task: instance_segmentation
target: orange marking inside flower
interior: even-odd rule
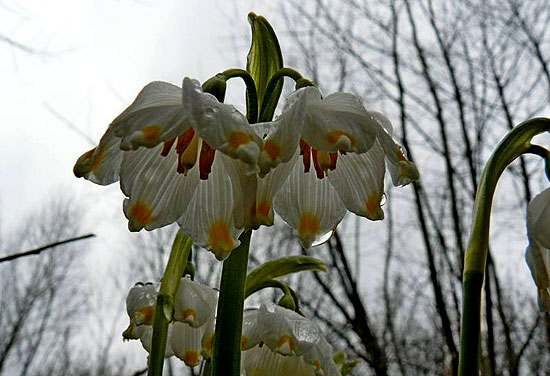
[[[183,357],[182,358],[187,365],[194,365],[198,364],[199,356],[198,352],[194,351],[186,351],[183,355]]]
[[[248,340],[246,336],[244,335],[242,335],[241,340],[241,349],[245,347],[248,342]]]
[[[194,310],[195,309],[190,308],[186,308],[188,309],[183,310],[182,315],[184,320],[185,320],[190,317],[194,318],[192,319],[196,318],[196,314]]]
[[[199,159],[199,174],[201,180],[207,180],[208,176],[211,172],[211,170],[215,155],[215,150],[203,140],[202,143]]]
[[[229,251],[233,248],[234,242],[233,238],[229,231],[229,227],[226,221],[221,219],[212,223],[209,229],[208,242],[210,247],[214,249],[221,249]]]
[[[312,364],[315,370],[319,372],[320,371],[322,370],[320,362],[318,359],[315,359]]]
[[[236,149],[240,146],[248,143],[252,140],[252,136],[250,134],[245,132],[238,131],[230,134],[228,138],[228,142],[231,148]]]
[[[164,141],[163,149],[161,152],[161,156],[166,157],[170,151],[172,147],[175,142],[176,138],[173,138],[169,140],[165,142]]]
[[[366,210],[367,214],[372,214],[375,212],[379,205],[380,201],[380,196],[377,194],[372,194],[370,195],[369,195],[366,201]]]
[[[133,202],[128,212],[130,217],[133,221],[133,222],[141,227],[144,227],[151,222],[152,216],[152,211],[148,204],[141,200]]]
[[[289,351],[293,353],[294,351],[295,346],[293,338],[288,335],[285,334],[278,339],[277,344],[277,349],[280,349],[284,347],[285,346],[287,346]]]
[[[184,152],[187,148],[193,139],[195,135],[194,129],[191,126],[187,131],[178,136],[177,142],[176,149],[177,154],[180,154]]]
[[[303,238],[304,237],[312,237],[316,236],[319,232],[320,228],[320,222],[317,216],[313,213],[309,211],[304,211],[301,215],[297,229],[298,235]]]
[[[352,149],[355,145],[356,141],[354,136],[347,132],[340,130],[335,130],[327,133],[326,136],[327,142],[332,145],[337,145],[340,140],[341,137],[347,137],[350,141],[350,142]]]
[[[264,200],[264,201],[257,205],[256,210],[258,215],[263,217],[266,218],[268,217],[271,207],[271,205],[269,201],[268,200]]]
[[[269,139],[267,140],[266,140],[264,145],[264,149],[271,159],[273,161],[274,161],[279,157],[280,153],[280,148],[278,144],[274,141],[270,139]]]
[[[192,139],[190,143],[186,147],[186,148],[178,157],[178,161],[177,172],[182,173],[186,176],[188,171],[196,164],[198,152],[198,147],[199,137],[195,134]]]
[[[160,126],[156,125],[148,125],[142,129],[143,139],[150,143],[154,143],[158,138],[160,134]]]
[[[320,152],[316,149],[312,149],[311,151],[312,155],[313,163],[317,178],[319,179],[323,179],[325,175],[325,172],[326,168],[322,168],[324,167],[320,164],[320,159],[323,160],[322,156],[323,154],[321,153],[327,153],[325,152]],[[330,165],[330,160],[329,163]]]
[[[302,139],[300,139],[300,153],[303,157],[304,170],[304,174],[310,171],[311,151],[311,147]]]
[[[405,156],[402,150],[398,147],[397,146],[396,153],[397,157],[399,161],[408,161],[408,160]]]
[[[94,172],[97,170],[103,159],[105,148],[103,147],[101,147],[93,157],[92,160],[90,168],[90,172]],[[93,149],[94,151],[95,153],[95,149]]]
[[[338,157],[338,153],[336,152],[334,153],[329,153],[330,161],[329,171],[330,170],[332,171],[335,170]]]
[[[147,325],[151,325],[152,323],[153,316],[154,312],[153,307],[148,306],[141,309],[137,312],[136,312],[134,316],[135,318],[140,320],[143,324]]]

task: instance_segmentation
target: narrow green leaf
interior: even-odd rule
[[[172,318],[174,303],[174,296],[177,291],[187,263],[192,244],[192,240],[181,230],[176,235],[165,271],[162,279],[160,289],[157,298],[153,322],[153,332],[151,342],[151,350],[149,358],[148,376],[161,376],[164,362],[164,357],[169,323]]]
[[[246,279],[245,296],[248,296],[264,286],[265,282],[289,274],[307,270],[314,271],[326,271],[326,266],[321,260],[308,256],[289,256],[269,261],[257,267],[249,273]]]
[[[255,81],[258,103],[258,108],[263,109],[265,106],[265,114],[264,118],[271,120],[281,94],[283,83],[281,79],[269,97],[268,103],[262,103],[265,95],[269,80],[277,71],[283,67],[283,60],[279,42],[273,29],[269,23],[263,16],[259,16],[252,12],[247,16],[252,30],[251,46],[247,58],[247,70]]]

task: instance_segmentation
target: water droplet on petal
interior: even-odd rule
[[[332,230],[328,232],[317,237],[316,238],[311,245],[311,247],[314,247],[322,244],[328,241],[331,237],[334,232],[334,230]]]

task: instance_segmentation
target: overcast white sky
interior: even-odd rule
[[[22,2],[11,0],[0,2],[0,34],[36,49],[38,54],[29,54],[0,42],[0,109],[2,114],[0,148],[0,226],[3,231],[7,231],[50,196],[60,193],[75,193],[78,198],[87,197],[114,209],[113,216],[123,218],[117,184],[105,189],[75,178],[72,173],[72,167],[77,157],[92,147],[86,139],[70,128],[48,110],[53,109],[97,142],[111,120],[125,108],[145,84],[154,80],[164,80],[179,85],[184,75],[204,80],[221,70],[236,65],[239,54],[241,67],[245,62],[248,42],[243,38],[235,52],[232,36],[245,36],[248,31],[247,12],[251,10],[267,15],[268,1],[145,0],[35,0]],[[108,191],[113,198],[104,198]]]

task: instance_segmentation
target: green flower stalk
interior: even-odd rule
[[[481,180],[476,193],[470,239],[466,252],[463,276],[463,306],[460,343],[459,376],[474,376],[479,374],[481,326],[481,294],[485,276],[486,263],[489,244],[490,217],[493,199],[499,178],[507,167],[520,156],[533,150],[531,143],[532,138],[541,133],[550,131],[550,119],[544,118],[534,118],[520,124],[508,133],[495,150],[484,168]]]

